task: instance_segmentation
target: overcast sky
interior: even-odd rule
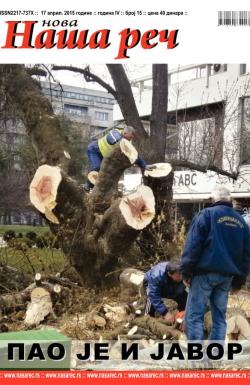
[[[102,87],[95,83],[86,82],[81,74],[76,73],[68,71],[53,71],[53,74],[56,80],[62,84],[75,86],[80,87],[84,87],[94,89],[99,89],[103,90]],[[130,80],[147,75],[151,75],[151,65],[126,65],[125,68]],[[105,65],[99,64],[101,65],[91,65],[90,70],[107,82],[111,84],[113,83],[110,77],[107,69]],[[80,68],[83,68],[87,66],[87,64],[79,65]],[[62,65],[65,65],[63,62]]]

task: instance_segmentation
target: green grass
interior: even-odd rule
[[[67,262],[67,260],[63,252],[60,250],[49,248],[37,249],[39,248],[31,248],[24,252],[19,250],[15,250],[14,248],[7,247],[5,248],[0,248],[0,263],[6,264],[17,268],[27,273],[34,273],[38,272],[49,273],[54,273],[63,270]]]
[[[6,247],[4,248],[0,248],[0,263],[6,264],[10,266],[15,267],[27,273],[43,272],[44,273],[53,273],[61,271],[64,267],[67,262],[67,260],[64,254],[60,249],[46,248],[41,249],[37,248],[29,248],[25,251],[19,250],[12,247]],[[0,236],[3,236],[4,232],[10,230],[14,230],[17,236],[21,232],[24,236],[27,232],[31,231],[35,232],[38,236],[42,236],[45,233],[49,231],[48,227],[33,226],[21,225],[0,225]]]
[[[38,236],[42,235],[46,232],[49,231],[49,227],[45,226],[46,227],[38,226],[19,225],[0,225],[0,236],[2,236],[5,232],[6,231],[11,230],[15,231],[16,234],[21,233],[24,235],[25,234],[30,231],[36,232]]]

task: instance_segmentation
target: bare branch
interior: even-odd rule
[[[204,166],[196,164],[186,160],[165,160],[170,163],[174,168],[179,167],[187,168],[191,170],[194,170],[206,173],[208,170],[213,171],[221,175],[223,175],[233,179],[234,180],[236,180],[238,176],[238,173],[231,173],[218,167],[214,165],[208,165]]]
[[[31,76],[37,76],[46,77],[47,75],[46,71],[40,68],[41,67],[33,66],[35,67],[27,68],[26,67],[26,72]]]
[[[76,67],[72,66],[61,66],[53,65],[52,68],[52,70],[56,71],[60,70],[64,70],[82,74],[87,82],[95,82],[99,84],[104,88],[111,94],[113,95],[116,100],[117,98],[117,92],[107,83],[98,76],[92,73],[89,69],[89,67],[83,68]]]
[[[52,78],[52,80],[56,83],[57,83],[61,90],[62,93],[63,91],[63,87],[60,82],[56,81],[55,77],[54,76],[51,71],[47,65],[43,64],[42,66],[43,66],[49,75],[49,79]],[[50,83],[50,90],[51,88],[51,81]]]

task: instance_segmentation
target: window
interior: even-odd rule
[[[242,99],[242,109],[241,130],[241,163],[244,164],[249,164],[250,162],[250,97],[246,97]]]
[[[15,162],[16,163],[20,163],[21,161],[21,156],[16,154],[13,156],[14,163]]]
[[[46,95],[51,96],[57,98],[61,98],[63,94],[61,90],[56,90],[47,88],[43,88],[43,93]]]
[[[95,119],[97,120],[104,121],[108,121],[108,113],[106,112],[96,111],[95,114]]]
[[[240,64],[240,75],[242,75],[246,74],[250,72],[250,64],[248,63],[244,64]]]
[[[66,114],[75,115],[80,115],[78,116],[87,115],[88,109],[87,107],[79,106],[78,105],[64,104],[64,110]]]

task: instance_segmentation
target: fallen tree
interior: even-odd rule
[[[118,182],[123,171],[137,159],[137,152],[133,146],[124,139],[116,145],[113,151],[104,161],[94,188],[91,194],[85,194],[76,186],[74,181],[65,176],[62,169],[57,166],[44,165],[39,167],[30,186],[30,200],[40,212],[44,214],[49,221],[53,223],[52,227],[57,233],[63,249],[70,257],[72,263],[80,273],[83,279],[90,281],[91,277],[89,268],[91,265],[92,277],[96,281],[117,262],[118,257],[126,252],[138,235],[152,220],[155,214],[155,200],[152,190],[147,186],[140,186],[136,192],[120,198],[116,196]],[[78,223],[75,222],[78,217]]]
[[[140,188],[133,194],[121,197],[117,193],[118,182],[124,170],[134,163],[138,155],[136,150],[127,140],[122,140],[103,161],[95,186],[91,194],[86,194],[80,185],[68,175],[70,160],[68,138],[63,134],[59,119],[54,113],[50,102],[42,92],[39,83],[32,78],[23,65],[9,65],[5,64],[0,67],[0,82],[3,106],[10,106],[18,111],[36,150],[38,167],[30,187],[30,197],[33,204],[49,222],[52,232],[57,235],[60,246],[80,275],[84,283],[101,284],[106,273],[112,271],[121,257],[128,253],[131,246],[143,231],[139,246],[145,246],[149,255],[164,258],[171,258],[166,249],[173,239],[171,219],[173,172],[170,165],[167,172],[145,175],[145,186]],[[148,161],[153,163],[157,161],[164,162],[167,127],[167,104],[168,98],[166,65],[153,65],[153,86],[150,137],[146,132],[140,119],[129,82],[124,69],[121,65],[108,65],[115,89],[106,87],[117,99],[126,123],[133,126],[136,132],[136,146],[145,147],[144,153],[148,152]],[[86,77],[93,79],[88,70]],[[148,233],[146,227],[153,223]],[[151,248],[146,244],[150,240]]]

